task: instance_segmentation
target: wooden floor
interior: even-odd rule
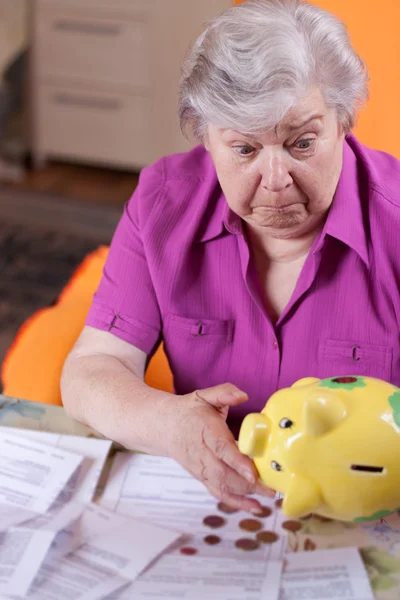
[[[52,162],[42,169],[36,171],[28,169],[24,178],[21,182],[8,184],[19,189],[31,190],[37,192],[46,192],[84,202],[122,206],[131,196],[138,182],[138,174],[80,165]]]

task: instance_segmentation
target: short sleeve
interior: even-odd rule
[[[160,338],[161,326],[161,317],[156,295],[149,270],[148,259],[141,234],[153,207],[157,204],[162,188],[162,175],[159,167],[154,165],[145,169],[141,173],[138,185],[132,197],[126,205],[122,216],[114,234],[100,284],[94,298],[86,320],[86,325],[109,332],[139,348],[147,354],[152,354]]]

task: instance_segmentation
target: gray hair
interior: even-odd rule
[[[180,86],[179,114],[182,132],[191,131],[197,139],[202,140],[210,122],[218,127],[234,129],[244,133],[259,133],[276,126],[313,84],[321,90],[327,106],[336,108],[339,122],[346,133],[352,129],[359,109],[368,98],[368,74],[365,64],[352,47],[345,25],[330,13],[306,2],[298,0],[249,0],[227,10],[210,22],[191,48],[183,64]]]

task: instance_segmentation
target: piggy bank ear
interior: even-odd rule
[[[305,386],[315,383],[316,383],[320,381],[320,379],[312,377],[306,377],[308,378],[303,378],[294,383],[291,387],[295,387],[293,388]]]
[[[299,475],[293,474],[282,504],[282,510],[285,515],[290,518],[296,519],[313,512],[321,505],[322,497],[319,489],[313,481],[303,476]]]
[[[268,435],[268,426],[266,417],[261,413],[251,413],[245,417],[242,423],[238,440],[239,451],[246,455],[254,457],[260,457],[265,453],[267,445]]]
[[[334,429],[346,416],[347,412],[344,405],[338,396],[324,391],[323,395],[306,398],[303,409],[303,430],[305,434],[315,437],[320,436]]]

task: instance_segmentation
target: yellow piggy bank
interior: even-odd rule
[[[247,415],[243,421],[239,436],[239,448],[241,452],[252,457],[261,479],[266,485],[284,494],[282,509],[286,517],[297,518],[312,513],[339,520],[373,520],[400,509],[400,389],[386,382],[369,377],[347,376],[321,380],[312,378],[302,379],[289,388],[283,389],[273,395],[262,412]]]

